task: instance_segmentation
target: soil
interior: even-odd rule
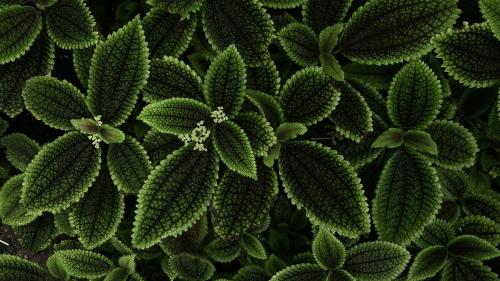
[[[23,249],[21,245],[17,241],[15,232],[10,226],[4,225],[0,225],[0,240],[1,240],[9,244],[9,246],[0,243],[0,254],[8,254],[18,256],[38,263],[41,265],[45,265],[47,259],[49,255],[49,251],[44,251],[36,253],[32,253]]]

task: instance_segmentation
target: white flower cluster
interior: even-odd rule
[[[197,151],[207,151],[207,149],[204,145],[204,143],[208,138],[210,134],[210,131],[203,125],[205,121],[200,121],[197,123],[197,127],[192,130],[191,134],[181,135],[179,137],[184,143],[186,145],[190,142],[195,142],[195,145],[193,149]]]
[[[223,108],[224,107],[221,106],[217,107],[217,110],[211,112],[211,116],[213,119],[214,123],[221,123],[228,120],[228,118],[224,112],[223,113]]]
[[[99,149],[101,140],[98,134],[91,134],[93,135],[89,135],[88,137],[92,142],[95,148]],[[103,122],[101,120],[102,116],[100,115],[96,116],[95,115],[94,120],[95,120],[98,127],[102,126],[103,124]]]

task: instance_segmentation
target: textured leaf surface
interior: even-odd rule
[[[400,68],[397,64],[396,66],[390,65],[386,66],[372,65],[366,65],[358,63],[350,63],[343,66],[342,69],[345,75],[348,79],[362,81],[367,83],[371,86],[377,89],[388,89],[391,83],[394,76]]]
[[[85,195],[71,210],[69,217],[71,228],[75,230],[79,240],[86,249],[91,249],[101,245],[114,235],[116,231],[124,213],[124,196],[120,194],[112,182],[106,170],[104,170],[95,181],[93,185]]]
[[[424,249],[417,254],[413,263],[410,268],[409,273],[409,280],[424,280],[431,277],[435,276],[444,266],[447,260],[448,254],[446,247],[440,246],[431,246]]]
[[[312,27],[316,33],[321,32],[326,27],[335,25],[337,23],[341,22],[347,14],[350,6],[353,0],[333,0],[329,1],[321,0],[309,0],[304,2],[303,9],[303,13],[304,21]]]
[[[317,65],[319,61],[320,50],[318,44],[318,37],[312,28],[306,24],[300,23],[292,23],[279,31],[278,37],[281,45],[290,59],[299,65],[304,67]]]
[[[457,237],[448,244],[448,249],[450,253],[454,255],[472,259],[477,260],[485,260],[494,258],[500,256],[500,251],[494,246],[487,241],[473,235],[462,235]]]
[[[346,250],[344,246],[332,233],[325,229],[321,229],[314,238],[312,245],[312,250],[314,257],[318,264],[322,266],[325,270],[331,269],[335,269],[341,267],[344,263],[346,259]]]
[[[500,225],[491,219],[483,216],[471,215],[472,216],[467,216],[460,220],[455,223],[460,234],[465,234],[474,235],[487,241],[491,243],[496,246],[500,243]]]
[[[484,265],[479,261],[469,259],[459,258],[454,258],[447,263],[441,275],[442,281],[475,281],[479,280],[484,281],[495,281],[499,279],[496,273],[492,272],[490,268]]]
[[[283,109],[286,122],[298,122],[307,125],[311,125],[325,118],[335,109],[339,102],[340,98],[340,94],[335,88],[331,82],[330,77],[323,73],[322,69],[318,67],[312,67],[303,69],[296,73],[288,80],[282,89],[278,100]]]
[[[451,225],[445,221],[437,219],[431,223],[425,226],[424,230],[420,236],[414,241],[416,245],[420,247],[420,248],[424,248],[437,245],[446,246],[449,242],[455,238],[455,232]]]
[[[250,256],[257,259],[263,260],[267,258],[267,255],[264,247],[262,243],[256,236],[246,233],[244,233],[240,241],[241,248]]]
[[[205,246],[207,247],[203,248],[211,259],[217,262],[221,262],[226,263],[235,260],[240,254],[240,245],[238,240],[225,240],[217,238]]]
[[[34,262],[26,260],[20,257],[6,254],[2,254],[0,257],[0,280],[35,281],[46,281],[46,272],[41,266]]]
[[[313,223],[320,223],[333,228],[342,235],[353,236],[369,231],[369,220],[367,203],[359,179],[347,161],[335,151],[313,142],[290,142],[282,145],[279,166],[280,173],[286,193],[297,206],[305,209]]]
[[[273,128],[277,128],[284,120],[284,115],[283,111],[278,103],[274,97],[268,94],[256,91],[246,90],[246,98],[256,107],[257,111],[267,119]]]
[[[24,206],[20,204],[21,192],[23,180],[23,175],[17,175],[12,177],[7,181],[5,182],[0,190],[0,217],[3,224],[14,226],[19,225],[24,225],[29,223],[34,220],[38,215],[28,214]]]
[[[231,280],[234,281],[268,281],[269,277],[266,272],[263,268],[255,265],[248,265],[238,270]],[[226,279],[217,280],[218,281],[226,281]]]
[[[138,97],[139,92],[143,87],[146,82],[149,75],[149,69],[148,50],[146,40],[138,16],[127,24],[108,36],[107,40],[97,45],[92,61],[90,69],[88,85],[88,93],[86,101],[91,111],[95,115],[102,115],[102,121],[113,126],[117,126],[123,123],[132,111]]]
[[[73,276],[77,278],[81,278],[92,279],[102,277],[108,273],[112,268],[113,264],[111,260],[104,256],[100,254],[94,252],[83,250],[63,250],[61,251],[57,251],[55,254],[60,261],[62,265],[66,272]]]
[[[186,280],[193,280],[202,281],[209,280],[211,276],[215,273],[215,267],[208,259],[201,257],[188,254],[182,254],[173,256],[169,261],[169,264],[176,277]]]
[[[138,201],[138,207],[136,211],[135,226],[133,230],[132,241],[138,248],[147,248],[158,242],[163,238],[180,234],[196,222],[207,208],[212,195],[217,178],[218,166],[218,161],[212,150],[204,152],[194,151],[192,146],[186,146],[171,154],[156,167],[149,176],[139,194]]]
[[[440,184],[442,188],[445,197],[449,199],[457,199],[462,198],[466,194],[472,189],[472,182],[469,176],[464,172],[460,170],[452,170],[439,168],[435,170],[437,170]]]
[[[90,11],[83,0],[58,0],[55,4],[49,7],[46,11],[45,16],[48,34],[57,45],[64,49],[79,49],[86,48],[96,43],[98,38],[98,33],[94,31],[95,25],[95,21]]]
[[[286,268],[274,275],[269,281],[321,281],[325,280],[326,274],[323,268],[315,264],[296,264],[298,265],[293,265]]]
[[[202,82],[200,77],[187,65],[183,62],[172,57],[165,57],[162,59],[155,59],[151,61],[151,72],[146,85],[143,90],[144,100],[151,103],[174,97],[182,97],[202,100]]]
[[[25,135],[20,133],[14,133],[7,135],[0,138],[0,145],[5,147],[5,152],[7,159],[13,166],[22,171],[24,171],[26,167],[40,150],[40,146],[36,142]]]
[[[480,215],[485,216],[494,220],[498,223],[500,223],[500,203],[496,199],[484,194],[473,194],[475,195],[470,195],[463,199],[462,205],[463,209],[467,214],[472,215]]]
[[[254,154],[248,138],[244,131],[235,123],[231,121],[227,121],[215,125],[214,130],[214,134],[212,140],[214,147],[223,163],[231,170],[241,175],[252,178],[257,179],[257,173],[256,162]]]
[[[449,31],[442,35],[438,36],[433,40],[436,47],[437,56],[443,60],[443,67],[452,77],[469,87],[480,88],[488,87],[492,86],[500,81],[500,40],[496,39],[487,24],[475,24],[456,31]]]
[[[278,72],[277,67],[273,61],[269,59],[269,61],[258,67],[246,67],[247,75],[247,88],[262,92],[275,97],[279,94],[280,84],[280,73]]]
[[[260,0],[260,1],[264,6],[277,9],[289,9],[294,8],[303,4],[304,0]]]
[[[54,223],[54,217],[49,213],[44,213],[44,214],[28,224],[27,225],[15,227],[14,229],[18,237],[18,240],[24,249],[35,253],[44,250],[51,244],[52,240],[56,233],[56,229]]]
[[[159,164],[161,160],[165,159],[168,155],[185,144],[175,135],[163,134],[158,132],[154,130],[150,130],[146,135],[143,140],[142,144],[144,148],[147,152],[148,157],[150,160],[153,166],[155,166]]]
[[[2,39],[0,45],[0,64],[3,64],[14,61],[18,59],[27,52],[30,47],[35,41],[42,29],[42,16],[34,7],[13,5],[4,7],[0,11],[0,32]]]
[[[255,156],[266,156],[271,146],[277,142],[277,140],[273,129],[267,120],[262,116],[254,112],[245,112],[238,115],[234,120],[237,125],[241,127],[249,139],[251,146]]]
[[[402,244],[407,244],[421,233],[424,227],[432,220],[439,210],[442,194],[435,171],[431,166],[429,162],[415,152],[407,150],[399,150],[389,159],[384,168],[378,182],[373,203],[373,216],[375,227],[380,239]]]
[[[113,181],[121,192],[137,194],[143,185],[152,168],[152,167],[145,150],[138,141],[131,137],[127,136],[124,141],[125,142],[110,145],[107,155],[107,163]]]
[[[480,9],[483,16],[484,17],[491,28],[497,39],[500,40],[500,1],[496,0],[480,0],[479,3]]]
[[[101,159],[101,152],[93,146],[91,141],[84,135],[74,132],[70,132],[60,137],[53,142],[44,146],[42,149],[30,163],[26,170],[23,185],[22,202],[26,207],[29,212],[51,211],[56,212],[69,206],[74,202],[78,201],[91,185],[98,173]]]
[[[222,237],[233,237],[238,236],[251,229],[266,219],[270,211],[278,192],[278,183],[276,174],[272,169],[259,163],[257,170],[257,180],[242,176],[232,171],[227,171],[222,178],[215,193],[212,205],[215,212],[215,231]]]
[[[79,49],[73,49],[73,63],[77,77],[84,88],[87,88],[88,84],[89,74],[91,64],[93,55],[96,47],[95,45],[87,48]]]
[[[218,50],[222,50],[232,44],[236,44],[237,49],[241,54],[246,64],[250,66],[257,66],[261,65],[270,58],[268,47],[273,37],[274,29],[272,21],[260,2],[256,0],[244,0],[240,1],[226,0],[207,0],[203,8],[203,24],[205,33],[210,43]]]
[[[35,117],[51,127],[64,130],[73,130],[74,128],[70,121],[72,119],[88,118],[92,116],[85,103],[85,96],[74,86],[65,80],[61,80],[48,76],[38,76],[32,78],[27,81],[22,94],[26,104],[26,107]]]
[[[441,107],[442,101],[441,85],[437,77],[427,65],[420,61],[414,61],[403,67],[396,75],[390,87],[387,102],[388,115],[393,123],[404,129],[425,129],[437,116]]]
[[[170,12],[175,14],[179,14],[184,18],[190,18],[190,13],[193,13],[198,11],[202,5],[203,4],[203,0],[171,0],[173,1],[168,1],[169,3],[168,8]]]
[[[410,259],[410,255],[408,251],[402,247],[391,243],[379,241],[369,242],[356,245],[348,250],[347,257],[344,267],[357,280],[362,281],[391,280],[398,276],[403,270]]]
[[[418,57],[430,51],[430,40],[433,36],[446,30],[454,24],[460,11],[457,7],[457,0],[427,0],[423,1],[419,0],[398,1],[394,0],[370,0],[355,12],[345,26],[344,34],[339,43],[340,52],[354,61],[367,64],[391,64]],[[393,20],[399,18],[402,20]]]

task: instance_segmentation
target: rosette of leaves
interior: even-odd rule
[[[412,61],[403,67],[396,75],[392,81],[387,99],[387,113],[393,127],[386,130],[373,142],[372,147],[392,149],[392,154],[386,164],[379,178],[373,203],[373,216],[376,230],[381,240],[390,241],[404,245],[409,243],[421,233],[425,225],[429,223],[436,215],[440,207],[442,194],[436,171],[432,164],[451,169],[460,169],[474,164],[477,147],[476,141],[472,135],[466,128],[455,122],[435,120],[439,112],[442,103],[443,95],[440,82],[435,74],[427,65],[420,61]]]
[[[465,234],[457,235],[455,227],[443,221],[437,220],[427,226],[422,234],[415,242],[421,249],[416,255],[409,269],[408,280],[426,280],[433,277],[441,272],[441,280],[450,281],[461,280],[465,277],[470,280],[497,280],[499,276],[481,261],[488,260],[500,256],[500,251],[487,240],[471,234]],[[484,229],[485,225],[485,221],[476,217],[470,217],[464,226],[468,225],[468,231],[474,230]]]
[[[366,281],[385,280],[393,280],[402,273],[410,259],[410,254],[407,250],[400,246],[389,242],[375,241],[362,243],[348,249],[327,229],[321,229],[315,236],[312,246],[312,250],[314,258],[314,263],[302,263],[289,266],[278,272],[271,279],[271,281],[286,281],[290,280],[297,281],[354,280]]]
[[[136,18],[112,34],[104,41],[98,44],[90,66],[87,96],[83,95],[80,90],[68,82],[48,76],[33,77],[27,81],[23,94],[27,109],[37,118],[49,126],[67,132],[54,141],[44,146],[27,166],[23,175],[22,189],[20,202],[29,214],[39,215],[46,211],[54,213],[69,212],[69,222],[77,234],[80,241],[86,248],[93,248],[107,241],[115,232],[124,212],[124,193],[137,193],[152,167],[140,143],[117,128],[127,120],[147,79],[149,72],[148,49],[139,18]],[[102,143],[107,144],[106,165],[101,165],[103,148]]]
[[[83,0],[68,0],[48,1],[36,0],[34,5],[28,5],[27,1],[8,1],[0,6],[0,75],[2,79],[0,83],[0,110],[13,117],[19,114],[24,108],[21,95],[24,83],[28,78],[38,75],[49,75],[53,67],[55,51],[54,44],[63,49],[79,49],[88,47],[97,43],[98,33],[94,31],[95,27],[95,20]]]

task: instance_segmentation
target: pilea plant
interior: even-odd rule
[[[0,0],[0,201],[0,280],[101,280],[274,281],[389,280],[498,281],[495,265],[500,257],[500,197],[498,193],[500,122],[500,1],[430,0],[159,0],[137,1],[53,0]]]

